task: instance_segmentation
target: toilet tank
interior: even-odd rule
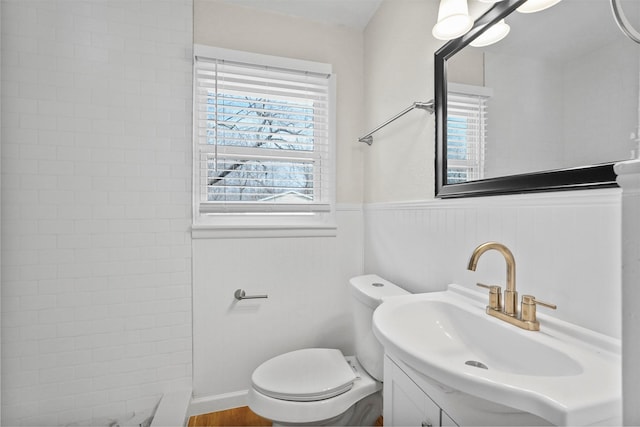
[[[394,284],[376,275],[363,275],[350,279],[349,284],[355,330],[355,340],[356,356],[359,362],[370,375],[381,382],[383,378],[383,361],[384,349],[373,334],[372,323],[373,312],[382,302],[384,298],[388,297],[408,294],[408,292]]]

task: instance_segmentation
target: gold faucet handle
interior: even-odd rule
[[[521,317],[523,321],[536,322],[536,305],[540,305],[549,308],[553,309],[557,309],[557,305],[538,300],[532,295],[522,295],[521,313]]]
[[[538,300],[533,296],[531,295],[523,295],[522,299],[522,303],[529,304],[535,304],[543,306],[549,308],[553,309],[557,309],[557,305]]]
[[[501,292],[501,287],[497,285],[488,285],[481,283],[476,283],[477,286],[488,289],[492,292]]]
[[[496,285],[488,285],[481,283],[477,283],[477,286],[489,289],[489,303],[488,308],[499,311],[502,310],[502,298],[501,287]]]

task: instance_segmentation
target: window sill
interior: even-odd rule
[[[276,238],[299,237],[333,237],[337,236],[337,225],[308,226],[226,226],[198,225],[192,225],[192,239],[221,239],[244,238]]]

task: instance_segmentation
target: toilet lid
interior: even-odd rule
[[[315,401],[334,397],[351,389],[356,376],[340,350],[334,349],[304,349],[283,354],[266,361],[255,370],[252,376],[252,383],[254,388],[263,394],[277,399],[295,401]]]

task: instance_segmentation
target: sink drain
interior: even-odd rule
[[[484,369],[488,369],[488,367],[484,364],[478,361],[470,360],[468,361],[466,361],[465,364],[471,366]]]

